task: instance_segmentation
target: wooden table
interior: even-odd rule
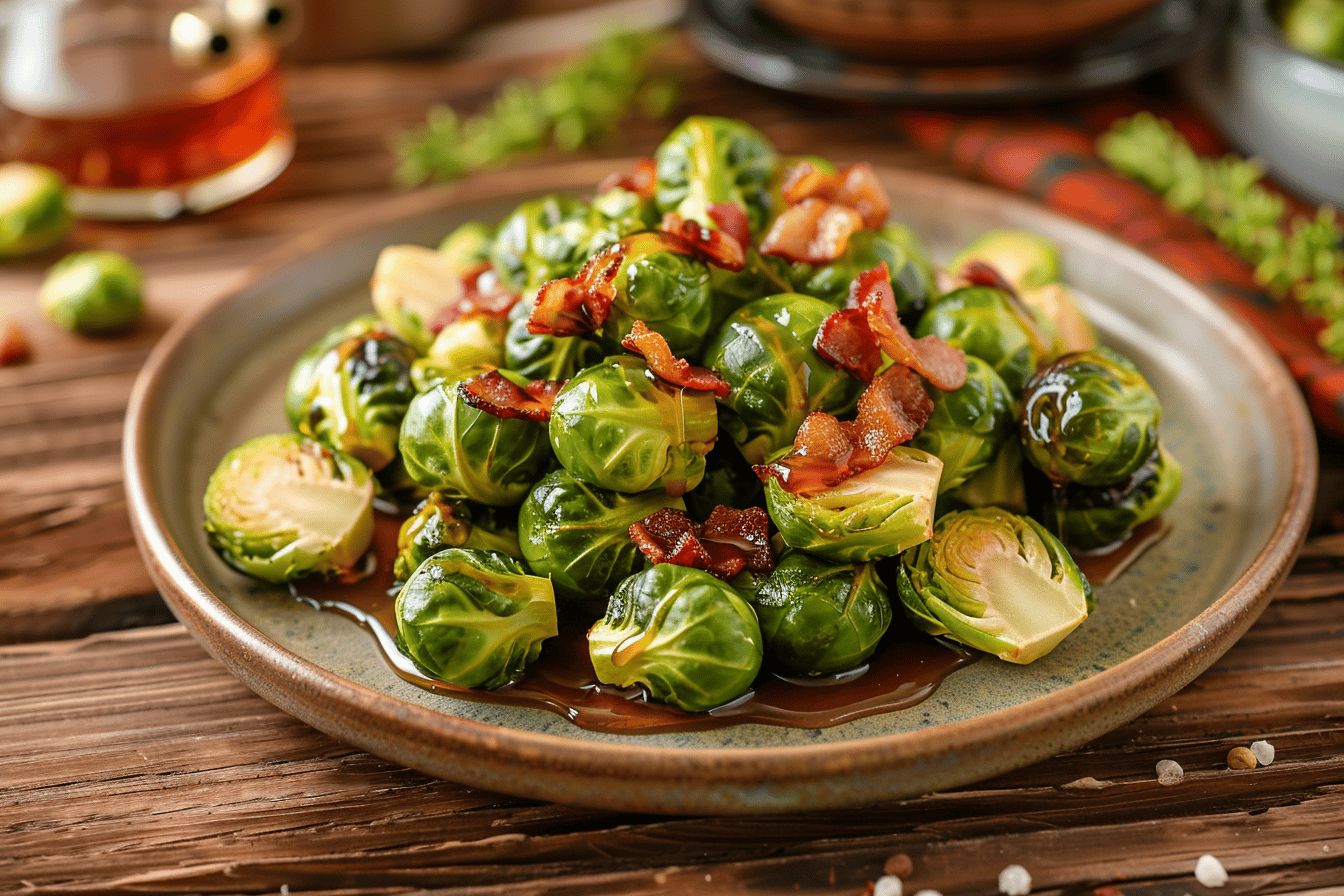
[[[1137,721],[1080,750],[974,787],[859,810],[733,820],[640,817],[527,802],[430,779],[339,744],[279,712],[232,679],[171,619],[148,579],[132,541],[121,487],[119,441],[127,392],[149,348],[175,318],[238,282],[246,265],[307,227],[355,215],[390,194],[388,135],[419,120],[433,101],[478,105],[501,78],[537,64],[499,60],[359,63],[294,70],[288,84],[300,147],[292,169],[262,195],[215,215],[158,226],[80,225],[73,244],[117,248],[133,255],[148,272],[150,315],[135,335],[112,341],[81,341],[41,323],[32,295],[47,259],[0,268],[0,313],[16,314],[34,341],[36,361],[0,374],[0,893],[391,893],[427,889],[476,894],[798,893],[858,895],[885,867],[905,871],[907,893],[928,886],[950,894],[996,892],[996,874],[1010,862],[1030,868],[1037,892],[1199,893],[1191,872],[1199,854],[1214,853],[1233,874],[1228,892],[1319,892],[1344,882],[1344,536],[1320,526],[1288,584],[1248,636],[1199,681]],[[744,86],[694,66],[688,76],[685,109],[748,116],[787,151],[805,150],[825,139],[838,156],[934,168],[895,140],[881,113],[818,107]],[[1228,749],[1264,737],[1275,743],[1279,758],[1268,768],[1233,773],[1224,764]],[[1338,445],[1327,447],[1323,519],[1338,511],[1344,465]],[[649,152],[666,125],[636,121],[609,152]],[[1159,787],[1153,769],[1159,759],[1177,759],[1187,772],[1179,787]]]

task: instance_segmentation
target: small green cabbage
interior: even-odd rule
[[[930,538],[942,465],[938,457],[910,447],[898,447],[881,466],[850,477],[832,488],[812,496],[790,494],[773,478],[765,486],[767,510],[785,544],[834,561],[867,561],[893,556]]]
[[[527,329],[527,321],[532,309],[532,302],[524,299],[511,310],[504,346],[506,367],[529,379],[566,380],[585,368],[601,362],[606,355],[602,345],[590,338],[578,336],[560,337],[544,334],[532,334]]]
[[[715,401],[710,393],[671,386],[655,378],[638,357],[613,356],[576,374],[557,395],[552,406],[549,428],[550,442],[556,458],[575,477],[615,492],[634,493],[660,488],[672,495],[681,495],[699,485],[705,470],[705,455],[712,449],[717,433]]]
[[[815,676],[835,674],[857,668],[872,655],[893,619],[887,589],[871,563],[834,564],[800,551],[788,551],[779,560],[774,570],[755,590],[752,601],[758,615],[767,653],[782,669],[796,675]]]
[[[953,502],[967,508],[995,506],[1018,513],[1024,513],[1028,510],[1025,483],[1025,461],[1021,442],[1014,432],[1004,440],[988,465],[967,479],[961,486],[946,493]]]
[[[482,367],[502,367],[506,365],[504,343],[507,324],[504,319],[483,315],[472,315],[457,320],[447,325],[437,334],[426,355],[415,363],[412,370],[412,378],[418,391],[423,391],[436,382],[455,378],[464,371]]]
[[[1097,550],[1118,544],[1128,537],[1138,526],[1155,518],[1170,507],[1179,493],[1183,477],[1181,466],[1165,449],[1160,449],[1126,481],[1112,486],[1065,486],[1048,501],[1041,515],[1043,523],[1069,547],[1084,550]]]
[[[502,280],[517,293],[532,290],[550,280],[575,275],[590,256],[627,235],[650,228],[656,223],[651,204],[629,191],[613,190],[600,195],[591,206],[573,197],[552,195],[525,202],[500,224],[489,257]]]
[[[527,574],[517,561],[498,552],[449,547],[422,562],[399,592],[395,600],[398,646],[428,675],[461,687],[495,689],[515,681],[540,654],[543,641],[558,634],[557,610],[549,580]]]
[[[932,335],[991,365],[1014,395],[1019,394],[1049,347],[1031,313],[1026,307],[1014,302],[1003,291],[987,287],[963,287],[943,296],[926,311],[915,331],[917,337]]]
[[[468,548],[498,552],[521,560],[516,526],[502,509],[449,500],[437,493],[431,493],[401,525],[397,541],[398,552],[393,569],[395,580],[404,583],[425,559],[447,548]]]
[[[761,234],[771,215],[771,190],[777,159],[772,146],[760,133],[742,121],[708,116],[692,116],[684,121],[667,136],[655,152],[657,183],[655,199],[660,212],[675,212],[685,218],[709,224],[709,206],[721,203],[733,203],[745,209],[753,234]]]
[[[20,162],[11,162],[0,165],[0,259],[14,258],[39,252],[60,243],[69,234],[73,221],[68,205],[65,185],[59,173],[43,166]]]
[[[843,305],[847,299],[851,284],[857,276],[883,262],[887,263],[899,313],[905,321],[916,321],[936,294],[933,267],[926,252],[912,231],[903,225],[890,224],[877,231],[864,230],[851,235],[845,254],[832,262],[822,265],[811,265],[799,262],[788,265],[787,276],[797,291],[817,298],[836,306]]]
[[[731,441],[721,438],[706,457],[706,471],[700,484],[684,496],[687,509],[694,519],[705,520],[718,505],[736,508],[763,506],[764,498],[762,483]]]
[[[394,335],[411,345],[419,353],[427,352],[434,340],[436,321],[445,313],[459,304],[465,296],[464,272],[448,255],[422,246],[394,245],[383,249],[378,258],[371,281],[372,303],[379,316]]]
[[[1015,428],[1015,409],[1012,396],[1001,379],[988,364],[976,357],[967,355],[966,359],[968,374],[964,386],[951,392],[936,391],[933,396],[934,409],[927,423],[911,444],[915,447],[938,456],[944,466],[939,487],[940,493],[954,489],[988,466]]]
[[[39,289],[38,301],[43,314],[55,324],[68,331],[94,335],[119,332],[128,329],[137,322],[143,311],[143,278],[139,268],[121,253],[104,250],[90,250],[67,255],[50,268]]]
[[[625,255],[614,283],[616,296],[601,332],[605,347],[612,352],[620,351],[621,339],[629,333],[635,320],[642,320],[666,339],[672,352],[679,357],[697,357],[711,325],[714,312],[708,265],[685,255],[665,250],[663,241],[654,234],[635,236],[625,241]]]
[[[438,252],[444,256],[455,269],[464,273],[490,260],[490,254],[495,238],[495,228],[482,222],[468,222],[459,226],[442,239],[438,247]]]
[[[932,539],[902,556],[896,585],[907,616],[917,627],[934,636],[945,636],[1013,663],[1029,664],[1050,652],[1087,618],[1092,588],[1062,544],[1037,521],[993,507],[946,514],[938,520]]]
[[[590,657],[599,682],[623,687],[642,686],[654,699],[691,711],[706,711],[733,701],[749,691],[761,667],[763,652],[761,631],[754,610],[730,585],[701,570],[661,563],[622,581],[610,599],[605,616],[588,631]]]
[[[204,497],[204,527],[210,542],[225,561],[243,573],[268,582],[281,583],[317,573],[340,573],[352,569],[363,556],[372,540],[374,479],[362,463],[296,434],[257,436],[227,453],[209,478]]]

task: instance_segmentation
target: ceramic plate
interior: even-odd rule
[[[1106,341],[1136,359],[1165,405],[1162,440],[1186,467],[1186,485],[1171,513],[1172,532],[1114,584],[1100,588],[1096,615],[1048,657],[1026,668],[984,659],[952,674],[932,698],[911,709],[815,730],[746,725],[701,732],[634,736],[589,732],[545,711],[464,701],[418,689],[388,671],[368,634],[343,617],[314,610],[230,571],[210,550],[201,531],[201,495],[208,475],[226,450],[249,436],[286,429],[280,400],[288,369],[302,349],[331,325],[368,309],[367,281],[378,251],[389,243],[433,243],[464,219],[498,219],[524,197],[553,189],[583,191],[621,163],[603,162],[481,178],[459,188],[416,194],[331,232],[309,235],[254,271],[246,286],[178,324],[158,347],[137,384],[129,414],[124,459],[133,520],[150,570],[176,614],[220,661],[261,696],[333,736],[428,773],[504,792],[577,804],[642,811],[737,813],[839,806],[912,795],[978,780],[1082,744],[1142,712],[1186,684],[1224,652],[1257,617],[1301,544],[1315,480],[1315,448],[1309,418],[1293,382],[1262,341],[1179,276],[1114,240],[1011,196],[950,180],[886,169],[895,218],[913,226],[941,259],[989,227],[1021,227],[1050,236],[1064,247],[1065,272]]]

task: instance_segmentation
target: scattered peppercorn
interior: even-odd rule
[[[1258,761],[1254,753],[1246,747],[1238,746],[1230,750],[1227,755],[1227,764],[1230,769],[1239,770],[1253,769],[1258,765]]]

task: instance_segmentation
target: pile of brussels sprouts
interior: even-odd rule
[[[492,688],[515,682],[567,616],[585,622],[596,679],[690,711],[709,710],[747,695],[763,666],[790,676],[830,676],[860,668],[878,648],[899,607],[914,626],[1013,662],[1028,663],[1048,653],[1088,616],[1093,593],[1067,548],[1104,550],[1170,506],[1180,486],[1180,467],[1159,444],[1160,403],[1134,364],[1100,345],[1061,276],[1057,247],[1032,233],[989,233],[937,271],[908,228],[868,220],[821,264],[764,252],[762,238],[783,211],[789,165],[758,132],[740,121],[695,116],[672,131],[640,177],[610,178],[591,200],[555,195],[525,202],[499,224],[465,223],[434,249],[392,245],[380,256],[371,286],[374,311],[327,332],[294,364],[284,401],[293,432],[253,439],[224,456],[205,494],[205,529],[222,558],[245,574],[277,584],[312,575],[357,576],[370,542],[375,499],[406,510],[395,563],[397,643],[426,674],[458,686]],[[820,491],[798,493],[752,468],[786,455],[810,413],[852,417],[866,386],[814,348],[824,320],[844,306],[856,275],[885,263],[901,321],[915,339],[938,339],[965,353],[966,383],[950,392],[927,387],[933,410],[917,436],[874,466]],[[702,522],[718,507],[767,509],[771,564],[726,575],[703,562],[649,562],[631,527],[670,511]],[[542,285],[575,286],[586,261],[616,242],[625,250],[610,280],[611,306],[574,335],[555,335],[535,323]],[[711,231],[750,228],[740,271],[654,237],[668,212]],[[724,395],[671,382],[621,342],[639,320],[662,336],[675,356],[717,373]],[[493,387],[527,397],[528,413],[475,401],[470,388],[494,369]],[[724,544],[676,544],[660,555],[708,556]],[[809,158],[822,179],[849,171]]]

